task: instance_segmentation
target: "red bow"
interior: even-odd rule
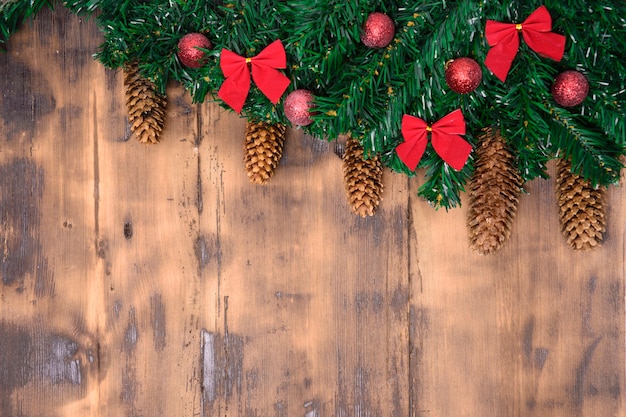
[[[220,66],[226,78],[217,95],[238,113],[240,113],[248,95],[250,87],[250,73],[247,64],[251,63],[252,78],[257,86],[272,103],[276,104],[290,83],[289,79],[277,69],[286,69],[286,54],[281,40],[276,40],[254,57],[250,58],[244,58],[233,52],[225,49],[221,51]]]
[[[427,132],[431,130],[431,141],[436,153],[455,170],[461,170],[465,164],[472,150],[471,145],[459,136],[466,133],[466,124],[462,113],[459,108],[430,126],[422,119],[409,115],[404,115],[402,121],[402,134],[405,141],[396,147],[396,151],[401,160],[413,171],[417,166],[425,151],[427,144]]]
[[[565,47],[565,36],[551,32],[552,20],[546,6],[542,6],[537,9],[521,24],[504,23],[490,20],[486,24],[486,39],[491,48],[486,56],[485,64],[500,80],[504,82],[519,48],[519,37],[517,32],[521,31],[523,38],[530,48],[539,54],[557,61],[562,59]]]

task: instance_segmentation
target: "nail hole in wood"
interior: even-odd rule
[[[130,222],[125,222],[123,230],[124,232],[124,237],[128,240],[132,238],[133,234],[133,230],[132,223]]]

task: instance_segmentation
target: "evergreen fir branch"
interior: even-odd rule
[[[626,141],[626,110],[623,105],[626,94],[626,60],[626,3],[622,2],[614,5],[607,5],[603,7],[587,7],[589,13],[569,15],[566,23],[569,29],[571,42],[568,51],[568,60],[575,64],[575,69],[583,73],[589,81],[590,87],[589,96],[581,106],[580,113],[590,122],[596,124],[609,136],[623,145]],[[586,37],[586,42],[576,41]]]
[[[453,110],[461,101],[457,95],[456,99],[441,100],[446,94],[447,87],[443,82],[443,70],[446,58],[468,55],[464,50],[452,48],[455,37],[472,38],[480,21],[475,9],[466,4],[450,10],[443,7],[441,2],[430,2],[411,8],[398,8],[398,14],[392,16],[398,28],[394,42],[384,51],[372,51],[361,46],[357,53],[362,52],[352,61],[343,65],[346,69],[329,90],[316,103],[321,115],[316,120],[316,125],[310,128],[311,133],[316,134],[314,129],[322,125],[321,131],[331,139],[347,129],[359,129],[366,151],[384,153],[398,144],[397,134],[402,115],[418,108],[426,114],[425,118],[433,119]],[[444,15],[445,21],[440,27],[433,24]],[[461,36],[457,33],[461,27]]]
[[[546,163],[557,156],[571,159],[575,170],[596,184],[614,183],[619,177],[620,157],[626,153],[626,3],[622,0],[537,0],[506,2],[502,0],[470,1],[429,0],[418,2],[399,0],[320,0],[313,2],[303,0],[211,1],[168,0],[63,0],[63,4],[76,14],[95,15],[105,40],[94,56],[107,67],[118,68],[136,59],[143,75],[155,82],[162,94],[171,79],[181,82],[197,103],[209,98],[228,108],[216,95],[225,79],[218,64],[222,48],[250,58],[275,39],[283,40],[289,63],[285,73],[292,81],[288,92],[305,87],[315,94],[314,123],[304,128],[307,133],[329,140],[349,132],[361,142],[367,155],[380,155],[384,164],[395,171],[414,176],[398,157],[394,149],[403,139],[400,131],[402,114],[411,114],[433,122],[460,107],[467,121],[467,140],[474,145],[474,134],[487,126],[499,127],[516,157],[524,180],[547,176]],[[483,82],[475,91],[463,95],[452,92],[445,82],[445,62],[451,59],[468,56],[483,64],[489,48],[484,37],[486,19],[519,24],[541,5],[546,5],[553,19],[553,31],[567,37],[565,56],[559,63],[537,55],[523,40],[505,84],[483,66]],[[436,207],[452,208],[460,204],[460,194],[471,174],[473,159],[459,172],[453,170],[428,146],[420,164],[428,179],[418,193]],[[581,106],[564,110],[555,104],[549,90],[556,74],[567,69],[577,69],[589,79],[590,93]],[[0,47],[20,23],[34,15],[42,6],[55,4],[52,0],[5,0],[0,6]],[[375,11],[386,12],[396,24],[396,37],[387,48],[369,49],[359,39],[366,16]],[[176,56],[179,38],[190,32],[203,32],[213,43],[206,65],[199,69],[183,67]],[[282,104],[273,105],[253,84],[241,115],[260,121],[287,123]]]
[[[190,32],[209,32],[222,29],[224,17],[219,15],[216,7],[207,2],[170,1],[161,1],[144,2],[137,0],[127,0],[123,2],[111,1],[101,5],[103,12],[98,18],[98,22],[105,35],[105,40],[95,57],[106,66],[112,68],[123,67],[128,61],[137,60],[140,64],[140,69],[144,76],[154,81],[159,91],[164,94],[169,79],[175,79],[185,84],[192,94],[194,101],[202,101],[212,87],[196,80],[203,80],[207,71],[206,67],[196,70],[183,68],[176,58],[177,44],[181,37]],[[224,39],[223,33],[217,33],[221,36],[209,36],[213,39]],[[216,56],[215,50],[209,52],[209,56]]]
[[[584,72],[588,79],[590,84],[589,96],[580,107],[580,115],[594,124],[613,140],[622,145],[626,145],[626,109],[623,104],[626,103],[626,87],[614,81],[607,81],[599,78],[595,71],[591,72]]]
[[[460,194],[465,191],[464,186],[470,178],[473,170],[473,158],[469,159],[467,164],[461,171],[457,171],[452,168],[442,160],[431,156],[426,158],[431,159],[424,161],[426,182],[418,189],[418,195],[424,198],[436,209],[443,207],[447,210],[461,205],[461,199]]]
[[[522,51],[517,58],[511,72],[514,78],[516,74],[523,74],[523,78],[508,85],[508,90],[503,90],[504,94],[495,96],[504,137],[515,151],[519,170],[522,176],[523,181],[528,181],[538,177],[548,178],[546,163],[551,159],[549,144],[549,127],[543,102],[548,99],[549,87],[554,77],[554,70],[546,61],[539,59],[527,48],[521,47]]]
[[[315,104],[320,114],[309,131],[315,135],[324,134],[330,139],[349,130],[356,137],[360,139],[366,152],[386,154],[384,159],[394,171],[407,172],[406,168],[397,157],[388,157],[399,141],[398,134],[403,113],[411,113],[433,121],[459,107],[465,108],[473,121],[480,118],[466,103],[479,102],[487,96],[482,90],[465,99],[456,94],[451,94],[443,81],[444,66],[446,58],[468,55],[468,48],[455,48],[457,38],[473,38],[478,26],[482,26],[479,12],[467,4],[457,6],[445,11],[440,1],[422,4],[403,16],[392,16],[399,27],[394,43],[383,51],[369,51],[350,62],[343,64],[347,69]],[[448,169],[432,169],[428,184],[438,190],[436,194],[421,193],[435,205],[454,208],[460,201],[459,195],[463,182],[472,173],[469,168],[460,174],[454,173]],[[441,159],[429,149],[423,161],[440,161],[436,166],[441,167]],[[444,22],[438,25],[443,15]],[[321,128],[321,132],[314,129]]]
[[[553,152],[557,156],[571,161],[572,167],[572,172],[582,176],[591,182],[594,186],[601,185],[609,185],[617,183],[620,178],[620,171],[623,167],[620,158],[624,153],[624,147],[613,140],[604,133],[585,124],[581,117],[571,113],[567,110],[550,107],[549,110],[552,115],[552,122],[550,128]]]

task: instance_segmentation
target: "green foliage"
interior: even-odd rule
[[[171,79],[182,83],[196,102],[216,100],[228,108],[216,95],[225,78],[218,64],[223,47],[250,58],[270,43],[281,38],[287,52],[288,66],[285,72],[292,82],[286,94],[296,89],[309,89],[316,95],[314,123],[301,129],[317,137],[333,140],[345,132],[360,140],[367,155],[380,155],[384,164],[395,171],[414,176],[398,157],[394,148],[403,141],[399,128],[403,114],[411,114],[432,123],[456,109],[462,109],[467,123],[466,140],[476,147],[477,132],[486,127],[500,128],[514,153],[524,181],[547,176],[547,162],[558,157],[572,160],[573,170],[598,185],[618,183],[622,166],[620,159],[626,152],[626,3],[622,0],[530,0],[526,1],[482,0],[431,0],[419,1],[393,0],[261,0],[257,1],[127,0],[65,0],[64,5],[76,13],[94,15],[105,39],[95,57],[107,67],[118,68],[136,60],[145,75],[155,81],[162,93]],[[484,34],[487,19],[519,24],[541,5],[547,6],[553,21],[553,31],[567,36],[565,55],[559,63],[540,56],[523,41],[505,83],[497,79],[483,63],[489,49]],[[427,178],[418,193],[436,207],[450,208],[460,205],[460,195],[473,170],[473,156],[461,171],[455,171],[440,158],[429,144],[418,168]],[[564,109],[553,100],[550,89],[556,74],[569,69],[579,70],[590,82],[590,93],[582,105]],[[463,95],[453,92],[445,83],[445,62],[460,57],[471,57],[483,66],[483,81],[475,91]],[[206,66],[198,69],[184,68],[176,56],[178,39],[190,32],[203,32],[213,43]],[[387,13],[395,22],[396,36],[388,48],[370,49],[359,40],[366,17],[375,11]],[[271,122],[287,122],[281,103],[273,105],[253,84],[241,116]],[[7,38],[16,25],[50,2],[12,0],[0,6],[5,13],[0,21],[0,43]]]

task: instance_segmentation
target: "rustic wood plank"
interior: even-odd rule
[[[106,323],[100,340],[105,349],[106,373],[103,377],[100,392],[105,415],[199,415],[200,375],[198,355],[201,344],[200,323],[203,306],[197,260],[197,233],[200,204],[198,200],[197,113],[196,108],[180,86],[172,85],[168,92],[169,99],[162,143],[155,145],[141,145],[132,134],[126,142],[118,140],[119,135],[111,133],[109,123],[111,111],[104,105],[95,106],[94,113],[103,109],[110,114],[97,126],[98,172],[99,185],[98,214],[99,279],[102,283]],[[117,97],[114,117],[124,127],[123,87],[120,73],[115,75],[115,88],[103,93]]]
[[[624,237],[623,189],[611,188],[609,195],[609,228],[604,245],[594,252],[577,253],[568,248],[561,234],[552,180],[536,180],[527,185],[530,194],[522,197],[511,240],[496,256],[480,256],[467,250],[466,209],[457,209],[450,212],[435,212],[420,200],[412,203],[416,245],[412,268],[415,277],[411,325],[414,360],[412,364],[413,404],[411,415],[435,416],[458,415],[525,416],[601,416],[623,414],[624,346]]]
[[[91,275],[96,262],[93,240],[94,222],[93,153],[89,102],[93,92],[89,80],[102,69],[91,61],[90,54],[100,42],[100,35],[93,27],[62,11],[53,14],[46,10],[32,25],[27,25],[10,40],[7,54],[0,56],[0,89],[3,95],[0,105],[0,128],[2,133],[0,159],[0,250],[2,254],[0,296],[0,416],[55,415],[59,413],[75,413],[86,416],[95,415],[98,407],[98,329],[97,316],[99,287]]]
[[[341,163],[329,144],[303,135],[300,131],[289,130],[282,162],[267,186],[250,185],[242,164],[245,123],[241,119],[226,132],[207,127],[201,148],[205,196],[216,195],[211,204],[206,196],[201,222],[206,235],[219,237],[216,275],[206,279],[218,281],[217,304],[207,317],[216,317],[218,334],[207,334],[211,351],[203,354],[213,363],[205,364],[206,387],[216,387],[204,392],[205,415],[216,415],[232,409],[238,415],[318,416],[327,415],[406,415],[408,411],[408,298],[406,251],[406,209],[402,191],[407,186],[403,178],[390,176],[386,179],[387,192],[384,207],[374,219],[359,219],[351,213],[344,194]],[[204,121],[221,120],[225,115],[208,106]],[[223,360],[222,370],[213,369]]]

